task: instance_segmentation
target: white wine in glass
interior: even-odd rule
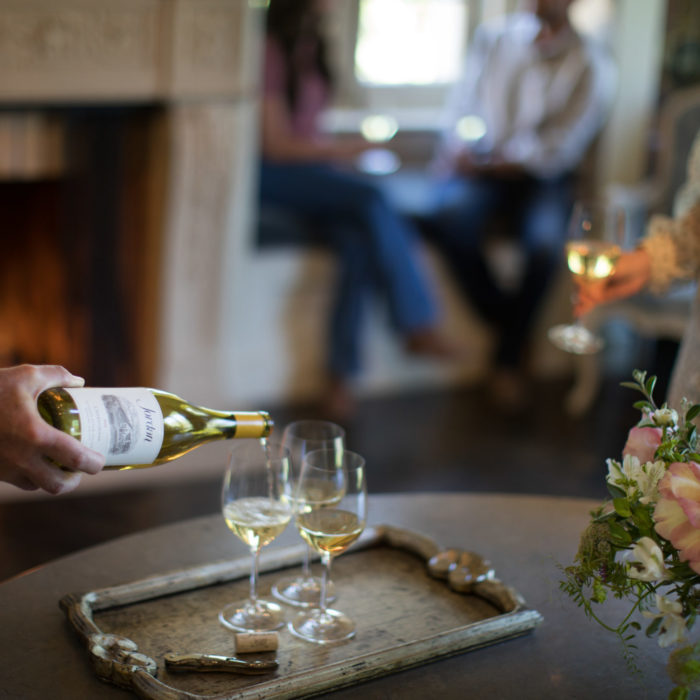
[[[282,434],[281,443],[290,450],[291,464],[291,479],[293,487],[297,484],[305,455],[314,450],[328,448],[339,454],[343,451],[345,442],[345,432],[342,427],[330,421],[308,419],[295,421],[287,425]],[[320,578],[312,575],[310,562],[311,554],[307,547],[304,558],[302,570],[297,574],[284,577],[273,584],[272,591],[274,596],[285,603],[304,608],[318,606],[320,599],[321,583]],[[321,480],[317,483],[307,482],[305,486],[307,490],[306,501],[316,503],[317,507],[331,505],[339,500],[342,494],[335,492],[329,482]],[[333,584],[329,581],[327,585],[327,601],[334,600]]]
[[[622,252],[626,230],[624,208],[600,202],[577,201],[573,207],[565,250],[568,268],[579,284],[590,285],[599,284],[614,273],[617,261]],[[562,350],[577,354],[588,354],[597,352],[603,348],[605,341],[584,325],[583,321],[579,318],[574,323],[558,325],[549,330],[548,336],[553,343]]]
[[[301,613],[288,625],[292,633],[308,641],[320,644],[333,644],[347,639],[355,635],[355,623],[344,613],[327,607],[326,584],[329,579],[332,559],[346,550],[360,535],[364,529],[367,515],[367,492],[364,460],[360,455],[346,450],[341,453],[326,449],[307,453],[296,488],[295,505],[295,524],[302,538],[320,555],[324,566],[319,607]],[[328,490],[343,495],[334,503],[321,503],[313,498],[307,500],[308,495],[316,491],[320,482],[329,483]]]
[[[287,527],[292,515],[289,493],[290,458],[288,450],[279,444],[264,439],[241,442],[233,448],[224,480],[222,491],[222,513],[228,528],[249,547],[252,555],[249,600],[228,605],[219,613],[219,620],[228,628],[240,631],[265,631],[280,628],[284,623],[283,609],[276,602],[259,599],[257,593],[258,560],[260,549],[274,540]]]

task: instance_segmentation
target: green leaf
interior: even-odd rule
[[[662,621],[662,617],[657,617],[650,623],[645,632],[646,636],[650,637],[654,635],[658,630],[660,626]]]
[[[631,516],[632,512],[629,503],[626,498],[614,498],[613,503],[616,513],[622,517],[627,518]]]
[[[686,421],[692,421],[700,412],[700,404],[694,404],[688,411],[686,415]]]
[[[647,401],[645,400],[641,400],[634,403],[633,406],[636,410],[653,409],[652,405]]]
[[[614,499],[619,498],[623,498],[627,495],[624,490],[612,484],[607,483],[607,489],[610,494]]]
[[[635,390],[639,390],[640,386],[636,383],[630,382],[622,382],[621,381],[620,386],[627,388],[629,388]]]
[[[645,386],[646,392],[650,397],[653,393],[654,388],[656,384],[657,378],[656,376],[651,376],[646,383]]]
[[[622,526],[615,522],[610,522],[609,525],[610,534],[614,544],[625,547],[632,543],[632,539],[631,536]]]
[[[669,700],[687,700],[689,697],[689,692],[688,688],[679,686],[673,689],[669,695]]]

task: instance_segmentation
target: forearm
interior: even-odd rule
[[[294,138],[284,139],[263,139],[262,153],[264,158],[280,162],[331,162],[347,159],[346,154],[338,145],[331,141],[316,141]]]
[[[673,281],[691,279],[697,276],[700,269],[700,202],[698,202],[681,217],[674,219],[664,216],[655,216],[651,218],[646,235],[641,245],[647,252],[651,261],[650,286],[654,292],[664,292]]]

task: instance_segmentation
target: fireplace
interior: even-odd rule
[[[165,180],[155,145],[164,114],[161,107],[143,105],[136,107],[53,108],[5,113],[4,126],[26,145],[22,150],[16,143],[13,161],[6,164],[0,186],[0,209],[3,213],[3,254],[0,259],[0,366],[23,362],[62,364],[96,385],[137,385],[152,383],[155,360],[152,338],[157,326],[157,289],[163,222],[155,220],[153,202],[163,199]]]

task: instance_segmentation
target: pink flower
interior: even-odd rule
[[[654,517],[657,533],[670,542],[678,549],[682,560],[687,561],[695,573],[700,573],[700,465],[693,462],[687,463],[674,463],[669,466],[666,473],[659,483],[659,499],[655,508]]]
[[[662,434],[662,429],[653,427],[633,427],[628,434],[628,438],[623,450],[623,456],[631,455],[637,457],[641,464],[654,460],[654,455],[661,442]]]

